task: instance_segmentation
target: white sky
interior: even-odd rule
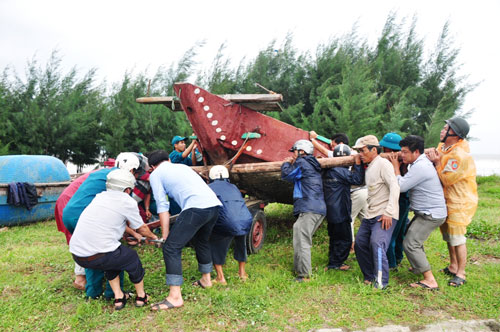
[[[381,1],[365,0],[337,1],[255,0],[251,1],[225,0],[176,0],[131,1],[127,0],[43,0],[0,0],[0,70],[9,65],[22,75],[27,63],[34,55],[43,66],[53,50],[58,49],[63,59],[64,71],[76,65],[82,75],[92,68],[97,68],[99,81],[119,82],[126,71],[140,72],[148,68],[152,75],[161,64],[167,66],[179,60],[186,50],[199,41],[205,40],[206,44],[197,60],[201,62],[200,69],[208,69],[221,43],[227,43],[225,55],[230,57],[236,66],[245,55],[249,59],[254,57],[274,39],[282,42],[288,31],[294,34],[294,46],[300,51],[314,51],[319,44],[349,32],[357,21],[359,36],[374,46],[389,13],[396,10],[399,20],[417,15],[417,30],[419,37],[424,38],[428,52],[433,50],[444,23],[448,20],[455,45],[461,49],[459,62],[463,63],[463,73],[469,75],[469,82],[482,82],[467,98],[463,110],[475,109],[474,115],[469,121],[472,125],[470,135],[478,139],[471,142],[472,153],[500,154],[497,132],[500,128],[500,114],[496,100],[500,87],[500,50],[498,34],[500,30],[500,0],[465,1],[461,0],[421,1],[391,0]]]

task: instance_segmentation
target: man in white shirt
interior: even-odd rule
[[[119,273],[126,270],[136,289],[137,294],[135,306],[145,306],[148,301],[148,297],[144,290],[143,279],[145,273],[140,260],[136,252],[120,243],[128,221],[131,228],[149,239],[158,239],[142,221],[136,201],[130,195],[135,184],[135,178],[130,172],[120,169],[112,170],[107,176],[106,185],[106,191],[97,194],[90,204],[84,209],[79,219],[69,244],[70,250],[76,263],[83,267],[92,269],[103,270],[114,293],[115,299],[115,310],[120,310],[125,307],[128,297],[123,292],[120,287]]]
[[[368,206],[366,215],[362,221],[355,240],[355,253],[366,284],[373,284],[377,288],[382,289],[387,286],[389,279],[389,267],[386,252],[397,220],[399,216],[398,212],[399,186],[391,164],[388,160],[379,156],[380,146],[377,138],[371,134],[361,138],[353,148],[358,149],[362,162],[369,165],[365,172],[365,181],[368,188]]]

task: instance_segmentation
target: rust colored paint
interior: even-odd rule
[[[237,164],[274,161],[280,161],[292,155],[289,150],[297,140],[310,138],[308,132],[248,108],[243,105],[232,103],[220,97],[189,83],[174,84],[174,89],[183,109],[187,116],[205,154],[209,156],[211,164],[223,164],[235,155],[244,144],[243,133],[254,132],[262,134],[260,138],[251,139],[236,162]]]

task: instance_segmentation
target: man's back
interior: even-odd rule
[[[175,200],[180,206],[182,210],[193,208],[206,208],[221,205],[215,194],[207,185],[200,176],[187,166],[182,164],[175,164],[165,161],[158,166],[150,176],[150,182],[158,207],[158,213],[168,211],[169,205],[164,197],[167,195]]]
[[[123,236],[125,229],[125,221],[129,222],[131,228],[136,229],[144,225],[140,216],[136,201],[125,192],[110,190],[97,194],[90,204],[82,212],[70,242],[70,251],[77,256],[84,257],[90,256],[98,253],[113,252],[120,244],[119,240]]]
[[[214,233],[238,236],[244,235],[248,233],[253,219],[251,214],[246,206],[245,201],[237,187],[226,180],[216,180],[209,184],[209,186],[214,192],[222,203],[223,205],[219,212],[219,218],[213,229]]]
[[[63,221],[66,228],[72,233],[74,230],[80,216],[84,209],[88,206],[95,196],[97,194],[106,190],[106,178],[109,172],[117,168],[110,168],[108,169],[104,169],[91,173],[74,194],[69,201],[63,211]]]

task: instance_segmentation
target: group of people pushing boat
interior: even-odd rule
[[[403,258],[403,248],[414,274],[423,274],[423,279],[409,286],[437,290],[438,286],[424,251],[423,244],[433,230],[439,227],[448,246],[451,263],[441,271],[452,276],[448,285],[458,287],[465,283],[465,264],[466,258],[465,233],[477,206],[477,194],[474,162],[470,156],[466,138],[470,127],[464,119],[455,117],[446,121],[441,134],[441,142],[437,149],[424,149],[424,140],[415,134],[403,138],[391,132],[380,141],[373,135],[361,136],[351,150],[346,136],[341,134],[334,137],[330,150],[316,142],[316,133],[311,131],[309,140],[298,140],[290,150],[294,154],[283,162],[281,169],[282,179],[293,183],[294,215],[298,218],[293,226],[293,264],[297,282],[307,282],[311,275],[311,255],[312,237],[325,218],[328,222],[329,248],[327,269],[346,271],[350,268],[345,262],[353,246],[365,283],[382,290],[388,286],[390,268],[396,267]],[[109,281],[103,295],[114,300],[115,311],[124,308],[131,294],[123,291],[123,272],[127,271],[136,291],[134,303],[138,308],[149,304],[150,298],[144,288],[143,280],[145,272],[137,252],[120,242],[124,233],[130,234],[134,239],[161,242],[166,270],[166,283],[170,290],[165,300],[151,305],[151,310],[167,310],[183,306],[181,287],[183,283],[181,252],[189,241],[194,245],[201,278],[192,284],[203,288],[210,287],[215,282],[226,283],[222,269],[231,241],[235,241],[234,257],[239,263],[239,277],[244,280],[248,277],[245,271],[246,254],[245,237],[250,228],[252,217],[239,190],[229,182],[229,174],[225,166],[212,166],[209,176],[212,182],[208,184],[187,165],[196,164],[196,142],[186,146],[185,137],[175,136],[172,141],[175,150],[170,154],[160,149],[146,154],[123,152],[116,158],[115,167],[101,169],[79,177],[62,194],[56,204],[56,220],[61,229],[65,228],[70,251],[75,261],[75,287],[86,290],[87,297],[98,298],[103,292],[103,277]],[[339,157],[354,154],[354,166],[338,167],[322,170],[313,154],[315,148],[327,157]],[[152,192],[161,228],[161,235],[154,234],[144,222],[151,217]],[[169,225],[173,202],[177,202],[179,214],[174,224]],[[361,224],[353,242],[353,219],[360,213]],[[408,209],[414,212],[411,222],[407,222]],[[210,279],[213,265],[217,273],[216,279]],[[379,153],[390,152],[383,158]]]

